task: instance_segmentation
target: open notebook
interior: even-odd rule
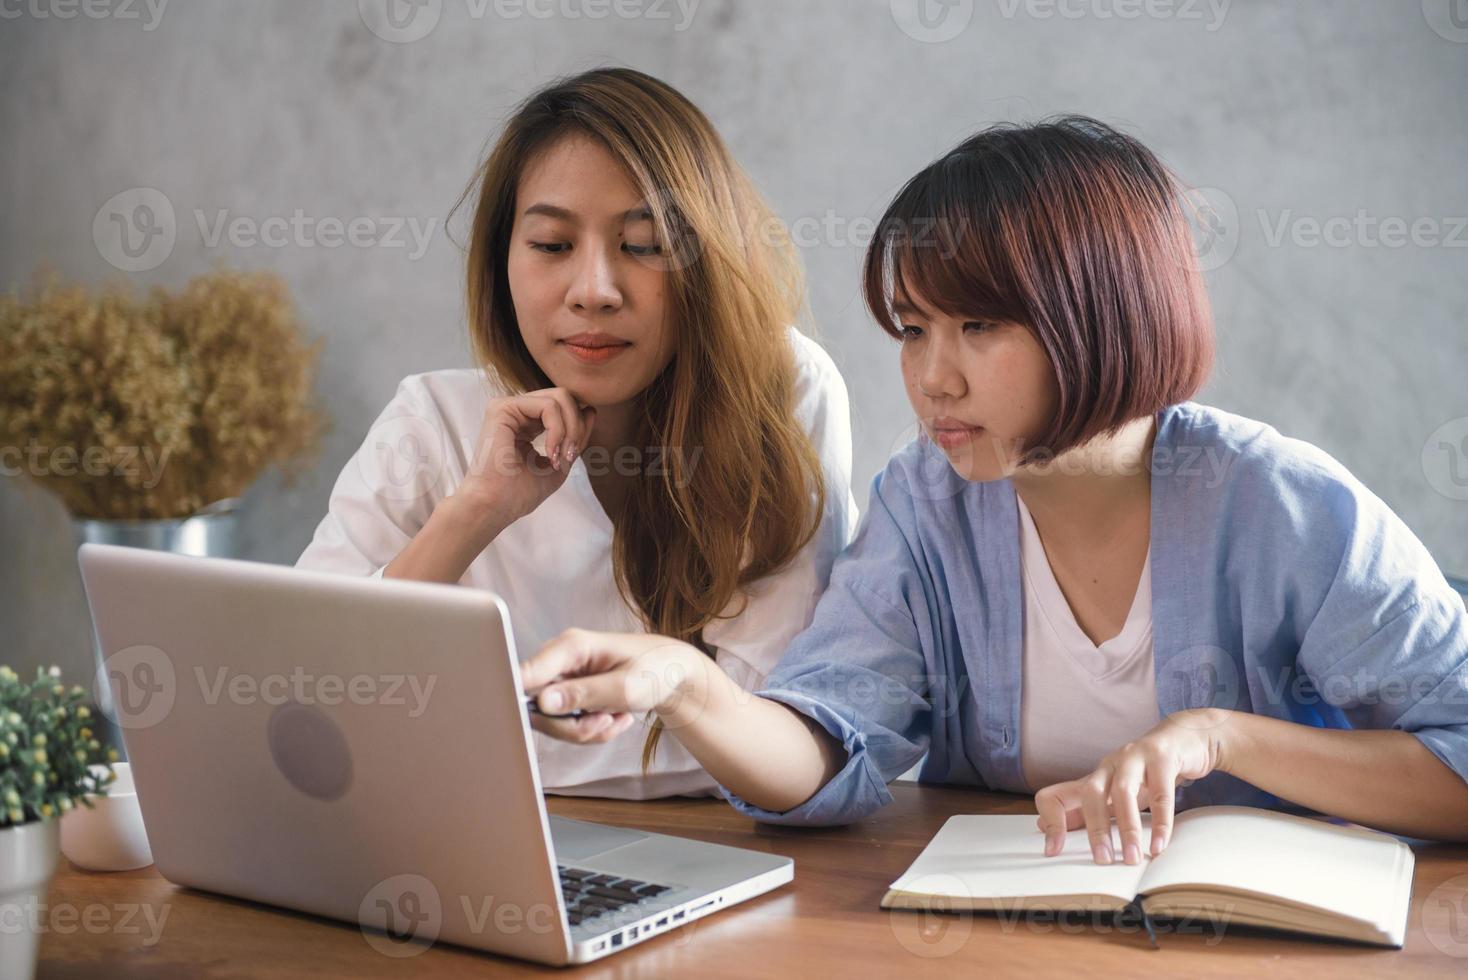
[[[1136,900],[1148,915],[1260,926],[1395,947],[1403,945],[1415,862],[1412,850],[1392,836],[1278,812],[1238,806],[1212,806],[1189,810],[1177,815],[1171,841],[1160,856],[1132,864],[1095,865],[1085,829],[1068,832],[1061,854],[1044,857],[1044,838],[1033,815],[959,815],[950,818],[906,872],[894,882],[880,904],[891,909],[1060,910],[1120,911]],[[1143,850],[1150,843],[1150,814],[1144,814]],[[1113,850],[1121,854],[1113,828]]]

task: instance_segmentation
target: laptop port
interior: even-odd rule
[[[657,921],[656,925],[658,928],[662,928],[668,924],[669,920],[666,916]]]
[[[623,941],[623,937],[621,933],[617,933],[612,936],[610,941],[613,949],[621,946]]]
[[[686,912],[684,910],[680,910],[675,912],[672,917],[673,921],[677,921],[682,920],[685,916]]]

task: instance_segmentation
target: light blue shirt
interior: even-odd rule
[[[1405,730],[1456,772],[1468,779],[1468,612],[1422,544],[1392,511],[1327,453],[1258,422],[1188,401],[1158,412],[1151,481],[1153,636],[1157,699],[1161,715],[1212,705],[1319,727]],[[723,791],[740,812],[766,822],[818,825],[857,821],[892,800],[886,785],[928,753],[919,780],[1026,793],[1019,746],[1024,616],[1016,494],[1011,480],[973,484],[957,475],[931,441],[919,439],[898,453],[872,483],[870,503],[856,538],[837,561],[809,628],[797,636],[759,693],[812,717],[838,740],[849,755],[843,769],[805,803],[782,814],[763,810]],[[1178,789],[1177,808],[1225,803],[1283,808],[1287,803],[1218,771]],[[1118,746],[1096,746],[1098,758]]]

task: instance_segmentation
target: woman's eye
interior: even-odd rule
[[[992,328],[993,324],[983,321],[967,321],[963,327],[965,331],[971,331],[980,332]]]
[[[640,257],[648,257],[662,255],[662,247],[658,244],[644,245],[638,245],[631,243],[624,243],[623,248],[631,254]]]
[[[918,327],[909,325],[902,325],[901,329],[902,333],[902,339],[907,340],[914,339],[922,335],[922,329]]]
[[[537,251],[541,251],[550,254],[559,254],[569,248],[569,245],[565,243],[556,243],[530,242],[530,248]]]

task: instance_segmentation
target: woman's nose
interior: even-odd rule
[[[926,396],[933,399],[962,397],[966,392],[966,384],[954,356],[944,345],[931,344],[918,367],[917,378],[919,389]]]
[[[567,297],[568,305],[580,312],[606,312],[618,309],[622,303],[622,293],[618,283],[614,264],[601,249],[587,248],[582,250],[582,257]]]

